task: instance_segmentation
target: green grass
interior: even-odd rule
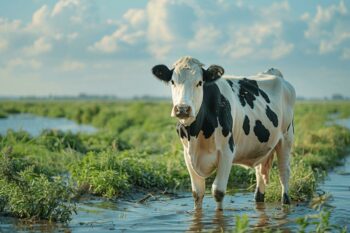
[[[33,138],[25,132],[14,132],[10,131],[4,136],[0,136],[0,151],[3,155],[11,146],[11,158],[22,161],[29,161],[35,165],[35,174],[32,179],[40,183],[45,183],[54,187],[59,186],[52,178],[65,176],[70,173],[67,190],[74,190],[81,195],[87,193],[110,198],[117,198],[136,189],[153,190],[184,190],[190,191],[190,182],[188,173],[183,159],[181,143],[177,136],[175,128],[176,120],[170,117],[171,104],[167,102],[143,102],[139,101],[109,102],[61,101],[8,101],[0,103],[1,109],[5,114],[22,113],[30,113],[43,116],[54,117],[65,117],[80,123],[91,124],[101,129],[93,135],[65,133],[58,131],[44,131],[37,137]],[[296,201],[305,201],[312,197],[319,181],[322,179],[324,172],[339,164],[350,142],[350,130],[328,123],[333,121],[331,115],[341,118],[350,117],[350,102],[323,102],[298,102],[295,109],[295,142],[292,154],[291,164],[290,197]],[[254,187],[255,181],[255,173],[253,169],[246,169],[235,165],[231,171],[228,189]],[[278,201],[281,195],[278,172],[274,163],[266,193],[266,201]],[[8,196],[0,194],[0,203],[8,200]],[[13,214],[22,217],[30,217],[33,213],[29,211],[24,215]],[[65,200],[71,193],[66,197],[64,193],[60,193],[61,199]],[[208,181],[208,185],[213,181],[214,175]],[[12,208],[6,207],[7,211],[11,212]],[[10,182],[3,179],[4,185]],[[50,219],[60,221],[58,217]],[[16,183],[12,183],[12,187],[16,187]],[[36,214],[40,219],[44,216]],[[14,172],[20,174],[22,170]]]
[[[33,220],[44,219],[51,221],[67,222],[71,220],[72,213],[75,212],[75,204],[70,201],[73,196],[73,189],[65,183],[62,177],[51,177],[37,164],[23,158],[14,158],[12,157],[9,149],[8,153],[4,153],[0,158],[0,212],[9,214],[11,216],[22,218],[29,218]]]

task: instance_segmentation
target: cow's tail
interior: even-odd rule
[[[280,70],[274,68],[270,68],[270,69],[264,72],[264,73],[273,75],[283,78],[283,76],[281,72],[280,71]]]

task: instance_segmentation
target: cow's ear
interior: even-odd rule
[[[168,82],[171,80],[173,72],[173,68],[172,70],[168,70],[170,69],[165,65],[162,64],[158,65],[157,65],[152,68],[152,73],[159,79],[163,81]]]
[[[220,66],[216,65],[212,65],[207,69],[202,69],[203,71],[203,81],[207,82],[211,82],[215,81],[221,77],[224,73],[224,69]]]

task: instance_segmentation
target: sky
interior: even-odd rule
[[[95,0],[2,0],[0,4],[0,96],[19,96],[78,95],[82,93],[94,95],[112,95],[125,98],[148,95],[162,97],[170,97],[170,87],[155,79],[149,70],[156,64],[167,64],[170,68],[176,60],[183,56],[193,56],[206,65],[217,64],[223,66],[227,75],[252,75],[272,67],[280,69],[284,76],[295,88],[298,96],[307,97],[329,97],[335,94],[350,95],[350,1],[287,1],[177,0],[139,0],[131,1]]]

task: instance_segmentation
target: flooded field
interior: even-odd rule
[[[209,194],[205,197],[202,211],[193,211],[193,199],[191,193],[182,193],[175,195],[148,195],[144,202],[140,203],[143,198],[135,200],[113,202],[100,200],[88,200],[79,202],[77,215],[73,215],[73,219],[67,226],[61,225],[39,224],[29,225],[9,217],[0,217],[0,232],[79,232],[155,232],[201,232],[222,232],[231,231],[235,228],[236,216],[248,215],[250,229],[262,229],[266,227],[274,229],[281,229],[285,232],[295,232],[298,228],[294,221],[301,216],[317,214],[317,210],[311,209],[308,203],[294,203],[289,207],[284,207],[277,203],[262,203],[256,204],[253,200],[253,193],[240,191],[234,194],[227,195],[224,201],[225,211],[215,211],[215,201]],[[347,157],[345,165],[338,167],[330,173],[326,181],[319,188],[319,192],[329,192],[333,197],[328,203],[334,207],[331,218],[332,223],[350,228],[350,184],[349,180],[350,170],[350,157]]]
[[[61,223],[50,223],[44,220],[40,221],[21,220],[5,214],[0,216],[0,232],[232,232],[236,227],[236,217],[247,216],[249,223],[249,230],[280,229],[284,232],[296,232],[301,227],[295,222],[298,218],[318,214],[319,210],[312,209],[309,202],[293,202],[290,207],[284,207],[278,202],[271,202],[256,204],[253,200],[253,192],[248,192],[244,189],[229,193],[224,197],[224,211],[215,211],[215,201],[209,193],[205,196],[202,211],[194,211],[192,194],[188,192],[178,192],[167,195],[159,194],[168,184],[168,179],[176,178],[178,182],[184,182],[188,175],[186,170],[179,169],[167,176],[158,170],[167,171],[167,166],[178,167],[182,162],[181,149],[177,149],[176,144],[171,153],[165,157],[164,151],[168,152],[171,144],[166,144],[159,153],[154,149],[159,157],[150,157],[149,155],[137,154],[126,145],[124,149],[118,149],[114,152],[118,146],[114,134],[110,136],[105,132],[101,135],[95,134],[72,137],[70,140],[57,147],[49,141],[45,141],[45,135],[39,135],[43,129],[57,129],[65,131],[94,133],[97,129],[89,125],[93,118],[81,125],[65,118],[54,118],[42,117],[28,114],[10,115],[4,119],[0,119],[0,134],[4,135],[10,129],[27,131],[34,137],[27,142],[18,135],[18,143],[13,150],[18,154],[30,155],[34,158],[45,155],[45,160],[51,160],[49,156],[72,159],[67,161],[54,160],[46,167],[47,162],[43,161],[43,167],[48,168],[62,162],[62,167],[58,167],[54,174],[62,172],[71,172],[74,181],[85,178],[84,182],[94,182],[94,176],[102,178],[95,183],[99,184],[120,168],[118,162],[121,158],[129,161],[130,171],[121,174],[131,178],[126,183],[122,183],[118,186],[113,186],[115,181],[110,184],[106,184],[106,191],[98,193],[87,192],[77,204],[77,213],[71,216],[72,220],[65,224]],[[344,161],[344,165],[332,168],[323,183],[318,184],[316,193],[320,194],[329,193],[332,197],[326,202],[332,210],[330,220],[331,224],[350,227],[350,217],[349,213],[350,205],[350,155]],[[154,141],[153,135],[147,133],[154,129],[154,125],[135,126],[135,130],[126,134],[128,127],[120,124],[125,121],[120,114],[115,114],[114,127],[110,127],[107,120],[101,128],[118,128],[120,134],[126,138],[139,134],[148,136],[140,137],[142,143],[150,145],[152,141],[155,147],[164,146],[162,142]],[[115,201],[110,201],[100,196],[106,196],[109,187],[115,188],[116,192],[122,187],[129,188],[137,182],[140,187],[150,187],[155,181],[164,183],[156,187],[159,192],[151,193],[140,193],[130,192],[126,195],[121,195],[117,192],[110,194]],[[314,137],[306,138],[314,150],[314,144],[332,134],[337,135],[338,131],[322,131]],[[233,167],[233,178],[244,180],[248,178],[248,173],[243,173],[240,178],[236,176],[238,167]],[[350,119],[337,121],[337,124],[350,128]],[[160,158],[164,160],[163,164],[152,167],[155,162],[154,158]],[[305,145],[300,145],[295,149],[303,156]],[[95,171],[89,181],[80,171],[84,171],[88,174]],[[131,145],[139,147],[139,138],[135,137]],[[106,161],[110,173],[106,173],[101,161]],[[134,163],[128,157],[138,156]],[[160,135],[164,128],[160,127],[156,135]],[[166,161],[175,161],[179,162],[174,165]],[[173,129],[173,122],[169,122],[169,128]],[[97,163],[101,170],[90,170],[96,169]],[[254,180],[247,187],[255,184]],[[168,134],[175,139],[176,135]],[[137,110],[135,116],[140,117]],[[170,141],[165,137],[164,142]],[[108,164],[115,164],[113,168]],[[148,167],[147,172],[143,167]],[[111,153],[114,157],[108,157]]]

